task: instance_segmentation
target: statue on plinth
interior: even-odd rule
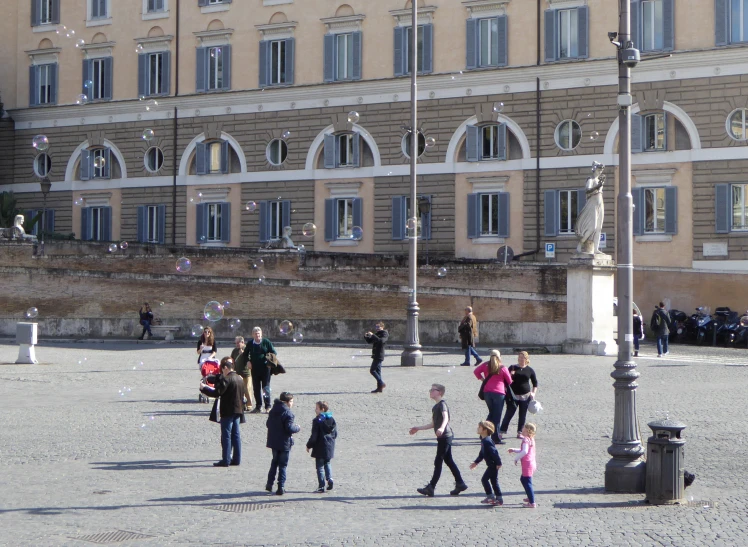
[[[599,248],[604,216],[603,189],[606,178],[604,172],[605,166],[597,161],[592,163],[592,175],[587,179],[585,187],[586,195],[586,203],[578,217],[575,230],[576,235],[579,241],[577,248],[577,254],[585,254],[598,255],[603,254]]]
[[[37,237],[28,233],[27,235],[23,226],[25,221],[23,214],[19,214],[15,216],[13,227],[7,228],[0,228],[0,237],[13,240],[22,240],[36,241]]]

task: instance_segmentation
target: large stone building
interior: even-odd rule
[[[405,225],[408,188],[409,61],[410,3],[402,0],[236,0],[8,0],[0,23],[0,91],[5,110],[0,128],[0,189],[14,191],[22,207],[37,211],[43,204],[38,182],[46,175],[51,181],[49,227],[84,239],[253,248],[279,236],[287,224],[310,250],[355,253],[406,252]],[[618,28],[616,0],[435,0],[419,3],[419,143],[435,140],[419,157],[419,194],[430,199],[430,213],[422,215],[422,233],[429,251],[459,258],[491,258],[504,243],[531,259],[543,259],[544,242],[556,242],[557,260],[564,261],[573,253],[575,217],[583,202],[582,187],[593,159],[608,164],[606,250],[614,252],[617,148],[617,64],[607,33]],[[635,240],[633,260],[653,291],[647,299],[672,289],[672,270],[687,273],[748,270],[748,49],[748,0],[631,0],[634,40],[644,60],[633,72]],[[48,136],[50,148],[42,154],[31,145],[37,134]],[[301,226],[312,221],[318,228],[313,238],[300,236]],[[363,228],[360,240],[350,237],[355,225]]]

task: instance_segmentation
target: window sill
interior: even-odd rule
[[[565,240],[576,239],[576,234],[574,233],[559,233],[555,236],[559,239]]]
[[[206,14],[227,11],[230,9],[230,4],[215,4],[217,5],[205,6],[200,8],[202,14]]]
[[[162,19],[170,17],[170,12],[167,10],[163,11],[157,12],[148,12],[142,14],[142,20],[151,20]]]
[[[637,243],[642,242],[642,243],[651,242],[671,242],[674,236],[665,234],[647,234],[643,235],[635,236],[635,240]]]
[[[86,27],[94,27],[101,26],[110,25],[114,22],[111,17],[107,18],[95,19],[90,19],[86,21]]]
[[[732,229],[729,233],[730,236],[742,237],[743,236],[748,236],[748,229]]]
[[[329,243],[331,247],[350,247],[359,245],[360,240],[346,239],[338,239],[330,242]]]
[[[482,236],[477,238],[472,239],[472,243],[475,245],[492,244],[505,244],[506,238],[499,237],[495,236]]]
[[[199,247],[204,248],[220,248],[227,247],[229,243],[225,242],[215,241],[216,242],[212,242],[198,243]]]
[[[57,24],[48,23],[37,25],[32,27],[32,32],[35,33],[56,32],[57,28]]]

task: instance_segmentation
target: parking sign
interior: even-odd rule
[[[545,246],[545,257],[548,258],[555,258],[555,243],[546,243]]]
[[[605,249],[607,245],[607,234],[603,232],[600,235],[599,249]]]

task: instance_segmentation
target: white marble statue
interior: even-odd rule
[[[605,166],[598,162],[593,162],[592,169],[592,175],[587,179],[585,187],[586,195],[586,203],[577,219],[575,232],[578,239],[577,253],[594,255],[603,254],[599,249],[600,237],[602,229],[604,216],[604,206],[602,193],[606,178],[604,172]]]
[[[25,220],[23,214],[19,214],[15,216],[13,228],[2,228],[2,236],[7,239],[36,240],[36,236],[28,234],[27,235],[23,226]]]

